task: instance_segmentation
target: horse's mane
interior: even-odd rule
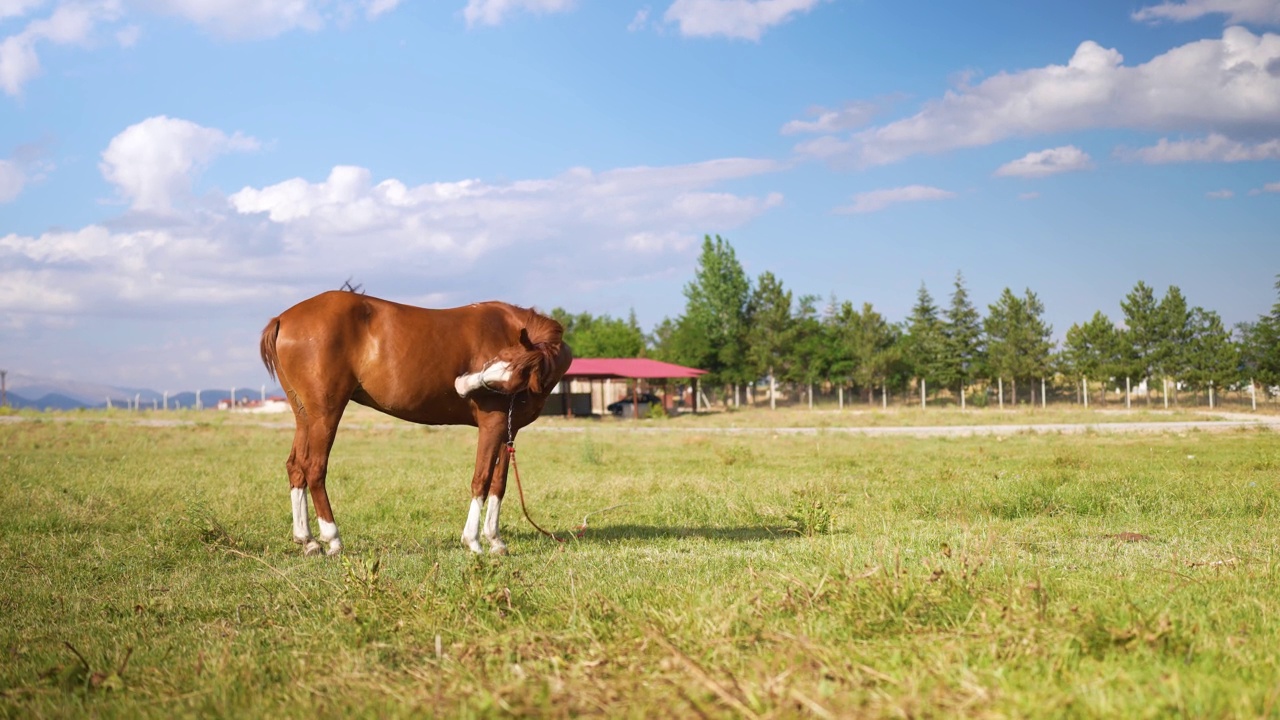
[[[565,348],[563,341],[564,328],[559,322],[530,308],[517,308],[517,315],[522,326],[520,340],[526,351],[513,359],[514,371],[519,375],[529,377],[529,389],[535,393],[541,393],[549,389],[545,383],[555,374],[557,362]]]
[[[363,284],[352,284],[352,279],[350,276],[343,284],[339,291],[345,291],[357,294],[364,294],[363,288]]]

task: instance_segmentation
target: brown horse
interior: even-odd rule
[[[337,555],[342,547],[325,486],[328,459],[341,417],[349,400],[411,422],[438,425],[473,425],[480,430],[468,517],[462,533],[463,544],[478,554],[481,507],[488,496],[483,531],[493,553],[505,553],[505,545],[499,537],[499,516],[510,460],[502,445],[538,417],[551,390],[557,385],[573,360],[571,350],[563,341],[563,326],[536,312],[497,301],[444,310],[425,309],[391,302],[344,290],[327,292],[297,304],[269,321],[261,336],[261,356],[269,374],[279,380],[295,414],[296,432],[286,466],[291,489],[294,539],[309,556],[322,550],[311,534],[305,489],[309,488],[328,555]]]

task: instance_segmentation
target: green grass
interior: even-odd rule
[[[581,524],[584,514],[621,502],[627,505],[592,517],[582,539],[556,544],[536,534],[521,517],[514,490],[504,510],[507,558],[474,557],[459,544],[474,450],[474,430],[420,428],[355,414],[336,443],[328,482],[347,551],[341,559],[304,558],[292,542],[284,465],[292,430],[222,420],[174,427],[142,427],[73,413],[0,424],[0,715],[8,717],[337,716],[681,716],[1276,717],[1280,712],[1280,435],[1263,430],[1132,435],[1055,435],[930,439],[698,432],[636,433],[628,423],[570,423],[581,431],[522,434],[520,464],[531,512],[539,523],[562,532]]]

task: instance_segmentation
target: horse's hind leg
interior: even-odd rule
[[[305,555],[319,554],[322,548],[314,539],[311,534],[306,488],[306,480],[302,465],[298,458],[298,447],[306,444],[303,420],[298,418],[294,442],[286,466],[291,489],[290,493],[293,519],[293,526],[292,530],[294,542],[303,546]]]
[[[294,540],[304,545],[306,555],[318,554],[323,547],[310,536],[305,488],[309,490],[320,530],[319,539],[328,545],[327,555],[338,555],[341,551],[342,545],[326,489],[327,464],[338,426],[346,401],[334,402],[333,397],[346,397],[342,394],[327,394],[322,391],[297,390],[296,386],[292,397],[295,407],[297,427],[291,452],[287,463],[294,516]]]

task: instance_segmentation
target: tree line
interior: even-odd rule
[[[1007,286],[982,315],[970,299],[962,274],[957,272],[947,303],[941,307],[922,283],[908,318],[896,323],[887,319],[870,304],[793,293],[769,270],[752,279],[746,275],[730,243],[718,235],[704,237],[693,279],[684,287],[685,307],[681,316],[665,318],[646,336],[633,314],[625,320],[555,309],[551,314],[565,325],[567,340],[578,357],[649,357],[710,371],[704,382],[734,390],[764,382],[810,386],[824,384],[849,389],[869,401],[882,394],[918,389],[931,395],[944,390],[961,399],[978,387],[984,392],[997,387],[1010,402],[1034,398],[1045,380],[1067,380],[1079,390],[1081,381],[1119,386],[1146,381],[1149,388],[1175,387],[1197,391],[1238,387],[1255,381],[1265,387],[1280,386],[1280,300],[1258,320],[1226,327],[1217,312],[1191,305],[1176,285],[1162,295],[1140,280],[1121,302],[1121,325],[1099,310],[1087,322],[1072,324],[1059,348],[1041,300],[1030,288],[1017,293]]]

